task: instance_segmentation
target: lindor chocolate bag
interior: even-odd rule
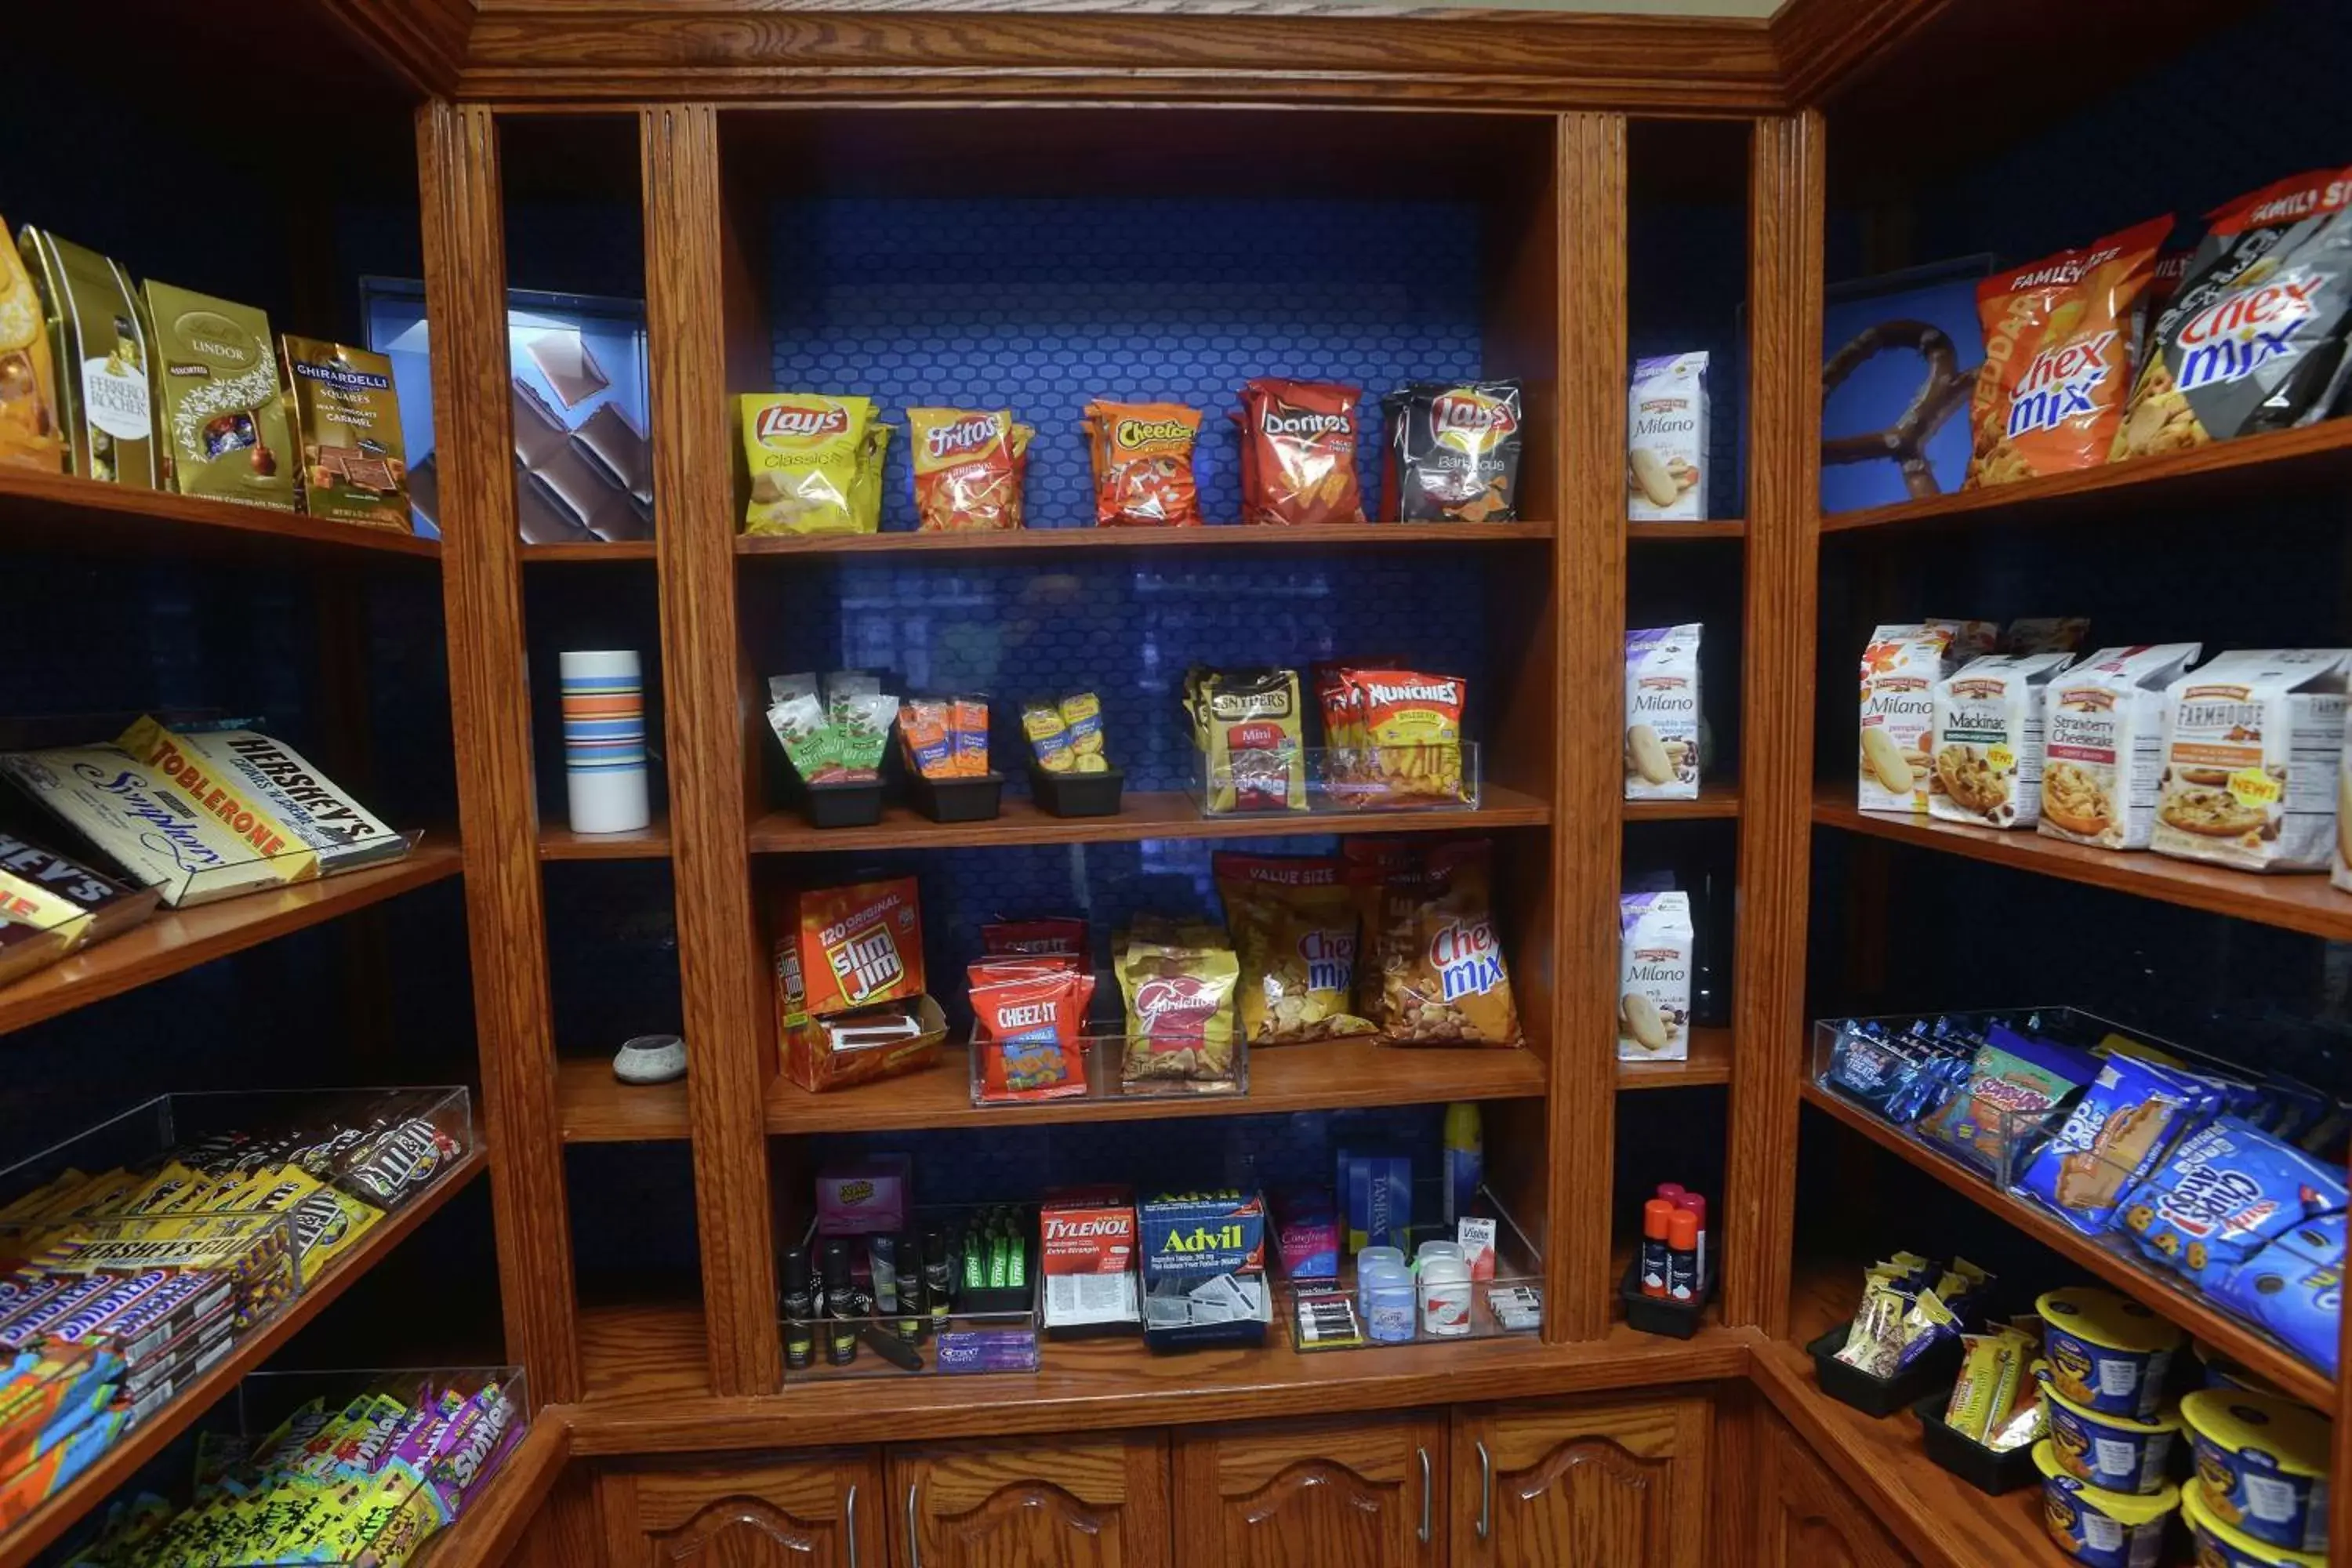
[[[301,447],[304,510],[310,516],[406,531],[411,528],[404,443],[390,361],[384,356],[352,347],[289,334],[280,340],[289,391]]]
[[[61,470],[65,457],[57,403],[55,368],[41,300],[13,244],[8,242],[5,220],[0,218],[0,465],[25,467],[52,473]]]
[[[166,475],[177,492],[289,511],[295,509],[294,468],[277,359],[267,317],[262,311],[149,279],[143,289],[156,352],[152,375]]]
[[[29,226],[19,233],[19,250],[39,289],[57,374],[62,427],[68,445],[70,471],[85,477],[141,489],[160,489],[163,481],[154,431],[149,378],[150,349],[147,331],[127,272],[112,259]]]

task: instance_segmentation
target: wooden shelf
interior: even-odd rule
[[[1064,818],[1046,815],[1028,797],[1005,796],[1001,816],[985,822],[936,824],[906,805],[887,805],[877,826],[822,830],[810,826],[796,812],[771,812],[752,823],[749,844],[754,853],[814,853],[884,848],[929,848],[1173,839],[1216,839],[1406,832],[1475,832],[1549,823],[1549,805],[1521,792],[1487,784],[1482,809],[1204,817],[1193,799],[1181,792],[1128,792],[1116,816]]]
[[[399,862],[184,910],[162,910],[147,922],[0,990],[0,1035],[143,985],[459,873],[463,857],[454,831],[429,836]]]
[[[2292,1395],[2325,1411],[2334,1408],[2336,1381],[2273,1341],[2221,1310],[2184,1280],[2155,1272],[2130,1251],[2112,1249],[2100,1239],[2087,1237],[2038,1205],[1995,1188],[1978,1174],[1808,1079],[1799,1086],[1802,1100],[1901,1158],[2028,1236],[2175,1322]]]
[[[745,557],[898,555],[902,554],[1016,555],[1073,552],[1139,552],[1229,548],[1297,550],[1336,546],[1386,547],[1538,542],[1549,540],[1556,531],[1550,523],[1369,523],[1298,527],[1215,525],[1190,528],[1068,528],[966,532],[899,532],[799,536],[737,536],[735,552]]]
[[[1622,816],[1626,822],[1675,821],[1733,818],[1740,813],[1740,797],[1738,781],[1711,781],[1703,783],[1696,800],[1660,800],[1623,801]]]
[[[657,558],[656,542],[652,539],[618,541],[567,542],[545,543],[521,542],[519,556],[523,563],[651,563]]]
[[[0,1535],[0,1568],[22,1568],[132,1477],[241,1380],[266,1361],[487,1167],[487,1154],[478,1146],[453,1164],[444,1178],[374,1226],[267,1324],[246,1335],[226,1356],[192,1382],[180,1394],[125,1436],[14,1529]]]
[[[604,860],[668,858],[672,852],[669,826],[665,816],[658,816],[646,827],[621,833],[580,834],[565,825],[542,823],[539,830],[539,856],[541,860]]]
[[[812,1431],[856,1432],[862,1441],[1021,1432],[1064,1432],[1120,1426],[1297,1415],[1660,1385],[1741,1376],[1753,1342],[1748,1331],[1708,1328],[1688,1342],[1643,1334],[1619,1324],[1597,1340],[1546,1345],[1531,1335],[1352,1352],[1297,1355],[1278,1323],[1265,1348],[1153,1355],[1136,1338],[1046,1343],[1038,1374],[881,1377],[787,1385],[779,1394],[722,1398],[707,1395],[703,1315],[694,1303],[587,1308],[580,1319],[584,1400],[572,1409],[574,1456],[804,1447]]]
[[[1014,1107],[975,1107],[970,1103],[968,1054],[961,1045],[945,1048],[937,1066],[902,1078],[824,1094],[811,1094],[778,1075],[765,1093],[765,1126],[776,1134],[966,1128],[1234,1116],[1486,1100],[1540,1099],[1546,1090],[1545,1063],[1534,1051],[1420,1049],[1386,1047],[1360,1038],[1262,1049],[1251,1054],[1251,1091],[1246,1096],[1050,1101]],[[607,1062],[593,1058],[566,1058],[558,1065],[558,1095],[562,1137],[568,1142],[621,1142],[686,1138],[689,1131],[686,1083],[633,1087],[615,1080]]]
[[[1680,1061],[1617,1062],[1616,1070],[1617,1085],[1621,1091],[1689,1087],[1728,1083],[1731,1072],[1733,1034],[1729,1028],[1696,1027],[1692,1029],[1687,1059]]]
[[[1742,519],[1697,521],[1627,521],[1626,531],[1629,542],[1682,542],[1743,540],[1747,532],[1747,523]]]
[[[2224,496],[2241,499],[2254,491],[2268,500],[2296,489],[2313,489],[2339,482],[2352,472],[2352,419],[2338,420],[2001,486],[1824,515],[1820,522],[1823,533],[2011,518],[2044,521],[2098,515],[2154,505],[2186,506]]]
[[[2352,940],[2352,896],[2334,889],[2324,873],[2265,875],[2165,857],[2147,851],[2117,852],[2082,846],[2029,832],[1977,827],[1916,816],[1862,812],[1853,803],[1851,783],[1824,784],[1816,795],[1812,819],[1818,824],[1866,834],[1934,851],[1960,855],[2043,875],[2338,941]]]
[[[299,514],[110,484],[67,475],[0,466],[0,537],[12,546],[172,554],[268,552],[352,557],[373,553],[438,563],[441,542],[400,531],[312,519]]]

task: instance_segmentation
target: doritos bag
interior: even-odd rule
[[[2173,225],[2169,215],[1987,279],[1977,289],[1986,350],[1972,397],[1973,451],[1966,483],[1971,489],[2096,466],[2105,461],[2127,397],[2143,313],[2159,247]]]
[[[1361,391],[1355,386],[1260,377],[1245,384],[1241,392],[1242,410],[1232,416],[1240,427],[1244,523],[1282,525],[1365,521],[1357,468],[1357,440]]]
[[[2352,199],[2352,169],[2330,169],[2283,180],[2208,214],[2212,225],[2190,258],[2185,280],[2158,319],[2122,424],[2112,440],[2111,459],[2192,447],[2213,441],[2313,423],[2328,415],[2344,385],[2347,311],[2352,308],[2352,228],[2344,213]]]

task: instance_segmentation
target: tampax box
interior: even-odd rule
[[[1144,1279],[1145,1342],[1154,1350],[1176,1350],[1208,1345],[1263,1346],[1270,1316],[1270,1298],[1265,1268],[1265,1208],[1259,1195],[1229,1189],[1205,1193],[1163,1194],[1144,1201],[1138,1215]]]
[[[1133,1329],[1142,1320],[1137,1252],[1138,1219],[1135,1199],[1127,1189],[1112,1186],[1082,1186],[1050,1190],[1040,1204],[1040,1226],[1045,1328],[1054,1338],[1075,1338]]]

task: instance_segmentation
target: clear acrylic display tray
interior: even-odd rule
[[[819,1240],[814,1220],[802,1232],[801,1249],[809,1255],[818,1314],[803,1321],[779,1314],[787,1352],[783,1380],[787,1385],[860,1378],[1037,1372],[1039,1365],[1042,1316],[1042,1263],[1034,1205],[1022,1205],[1024,1233],[1027,1257],[1025,1285],[955,1290],[955,1304],[942,1320],[925,1310],[910,1335],[903,1331],[906,1314],[878,1310],[835,1319],[824,1311]],[[919,1205],[909,1210],[908,1229],[920,1236],[935,1230],[953,1238],[962,1236],[966,1220],[986,1209],[1009,1205]],[[863,1289],[871,1300],[870,1237],[847,1237],[855,1263],[867,1264]],[[851,1349],[850,1360],[836,1363],[829,1357],[829,1342],[836,1330]],[[804,1333],[809,1348],[808,1365],[792,1366],[793,1346]],[[961,1279],[961,1254],[950,1260],[950,1279]]]
[[[256,1327],[342,1258],[353,1219],[371,1227],[383,1215],[404,1207],[437,1184],[477,1146],[469,1091],[463,1087],[299,1091],[202,1091],[160,1095],[0,1172],[0,1252],[36,1259],[67,1255],[94,1268],[177,1267],[223,1270],[237,1281],[241,1328]],[[389,1125],[414,1121],[428,1124],[440,1137],[399,1170],[400,1186],[389,1198],[362,1179],[362,1139],[329,1157],[323,1183],[353,1202],[304,1205],[303,1201],[178,1213],[155,1201],[140,1214],[37,1211],[39,1192],[74,1176],[175,1179],[168,1170],[174,1156],[217,1144],[217,1169],[235,1169],[240,1162],[235,1143],[253,1140],[264,1152],[253,1169],[269,1164],[268,1141],[275,1134]]]
[[[1482,799],[1481,751],[1476,742],[1452,745],[1323,748],[1305,747],[1244,753],[1247,761],[1217,764],[1205,752],[1199,758],[1199,773],[1188,790],[1205,816],[1284,817],[1299,816],[1476,809]],[[1302,779],[1304,795],[1292,793]],[[1287,759],[1297,758],[1296,775]]]
[[[1389,1350],[1414,1344],[1454,1343],[1538,1331],[1545,1300],[1542,1249],[1530,1239],[1490,1190],[1482,1186],[1473,1208],[1473,1216],[1496,1220],[1495,1277],[1471,1281],[1471,1308],[1466,1333],[1430,1333],[1423,1325],[1416,1283],[1412,1337],[1391,1340],[1371,1338],[1369,1312],[1359,1293],[1354,1258],[1343,1257],[1338,1279],[1282,1279],[1276,1310],[1286,1315],[1294,1349],[1301,1352],[1345,1350]],[[1320,1337],[1318,1303],[1351,1303],[1361,1338],[1351,1343]],[[1433,1239],[1456,1240],[1455,1229],[1438,1220],[1416,1220],[1407,1230],[1408,1242],[1402,1244],[1410,1265],[1422,1243]],[[1534,1302],[1534,1320],[1521,1327],[1507,1327],[1496,1306],[1496,1292],[1522,1292]],[[1415,1185],[1415,1213],[1423,1214],[1438,1203],[1439,1184],[1426,1182]],[[1327,1322],[1337,1317],[1327,1305],[1320,1310]]]
[[[272,857],[257,855],[184,874],[176,883],[148,884],[165,904],[176,909],[187,909],[383,868],[408,858],[425,836],[423,829],[398,830],[371,856],[322,869],[313,850],[299,845]],[[121,877],[136,887],[141,879],[126,868]]]
[[[1027,1092],[1011,1094],[992,1090],[987,1079],[992,1058],[1007,1050],[1001,1042],[982,1039],[975,1029],[968,1052],[971,1103],[976,1107],[1011,1109],[1058,1102],[1245,1097],[1249,1090],[1249,1046],[1235,1028],[1230,1071],[1209,1078],[1124,1077],[1124,1066],[1133,1037],[1112,1033],[1090,1033],[1075,1042],[1083,1053],[1083,1082],[1072,1082],[1059,1049],[1013,1047],[1007,1083],[1035,1085]]]

